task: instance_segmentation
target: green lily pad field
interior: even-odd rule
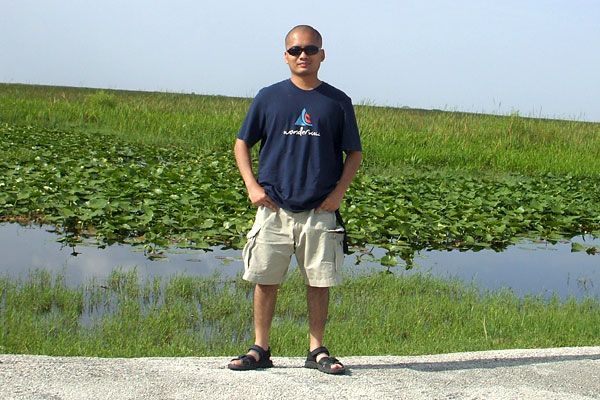
[[[31,221],[56,225],[66,240],[77,241],[92,235],[100,243],[127,242],[149,246],[175,246],[207,249],[211,246],[241,247],[253,220],[253,210],[246,198],[245,190],[230,152],[211,152],[177,146],[159,146],[126,141],[117,137],[84,131],[3,124],[0,128],[0,218],[4,221]],[[369,246],[385,247],[390,252],[382,260],[383,264],[394,265],[399,255],[409,266],[415,251],[423,249],[502,249],[524,237],[557,240],[581,234],[598,234],[600,227],[600,178],[548,174],[533,176],[505,175],[501,177],[465,175],[436,171],[413,171],[395,177],[360,174],[348,194],[343,209],[351,244],[355,250]]]

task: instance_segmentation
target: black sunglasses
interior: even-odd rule
[[[313,45],[309,45],[305,47],[295,46],[288,48],[286,52],[292,56],[296,57],[300,56],[303,52],[307,55],[311,56],[317,54],[320,50],[321,49],[317,46]]]

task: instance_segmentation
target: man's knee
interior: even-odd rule
[[[265,294],[273,294],[277,292],[279,288],[280,285],[276,285],[262,284],[257,283],[255,286],[255,290]]]

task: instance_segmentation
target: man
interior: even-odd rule
[[[291,72],[291,78],[262,89],[255,97],[240,131],[234,147],[235,158],[252,204],[258,207],[255,223],[247,236],[248,241],[243,250],[245,268],[244,279],[255,283],[254,300],[255,343],[246,354],[232,360],[228,366],[232,370],[244,370],[273,367],[268,339],[279,286],[284,279],[293,253],[296,257],[307,286],[307,297],[309,317],[309,351],[305,366],[332,374],[344,373],[345,367],[322,345],[328,311],[329,287],[340,283],[340,270],[343,258],[342,244],[344,231],[336,222],[336,212],[359,167],[362,156],[360,139],[351,100],[345,93],[318,79],[318,71],[325,57],[321,36],[317,30],[307,25],[298,25],[286,35],[284,58]],[[260,141],[258,181],[253,174],[249,148]]]

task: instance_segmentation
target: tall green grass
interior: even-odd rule
[[[90,129],[119,136],[130,140],[159,145],[181,145],[216,149],[231,148],[236,134],[243,119],[250,100],[217,96],[199,96],[187,94],[103,90],[41,86],[9,85],[0,84],[0,121],[18,124],[28,124],[59,128],[71,128]]]
[[[177,276],[167,279],[140,280],[136,272],[115,271],[104,281],[93,280],[78,287],[69,287],[62,276],[38,270],[21,280],[0,278],[0,353],[20,353],[60,355],[117,356],[218,356],[239,354],[252,342],[252,286],[240,280],[225,280],[218,276],[208,278]],[[457,281],[446,282],[426,275],[375,274],[350,278],[340,287],[332,289],[327,343],[338,355],[381,355],[422,354],[493,349],[599,345],[600,304],[597,299],[560,301],[556,298],[527,297],[521,300],[509,291],[482,293]],[[281,288],[273,324],[271,345],[276,356],[305,356],[307,342],[307,315],[304,285],[296,272]]]
[[[396,168],[402,164],[418,168],[443,167],[473,171],[488,171],[530,174],[543,173],[599,174],[600,170],[600,124],[594,123],[527,118],[515,113],[508,116],[500,116],[440,111],[401,110],[397,109],[359,106],[356,111],[360,125],[362,137],[366,145],[367,160],[373,171],[384,172],[388,168]]]
[[[600,175],[600,123],[592,123],[529,118],[518,115],[496,116],[453,112],[404,109],[358,105],[356,111],[364,147],[364,169],[371,174],[400,174],[407,168],[427,168],[528,174],[549,173],[592,175]],[[30,124],[63,128],[87,129],[120,136],[130,140],[146,142],[162,146],[181,145],[229,152],[250,103],[250,99],[185,94],[105,90],[10,84],[0,84],[0,121],[16,124]]]

